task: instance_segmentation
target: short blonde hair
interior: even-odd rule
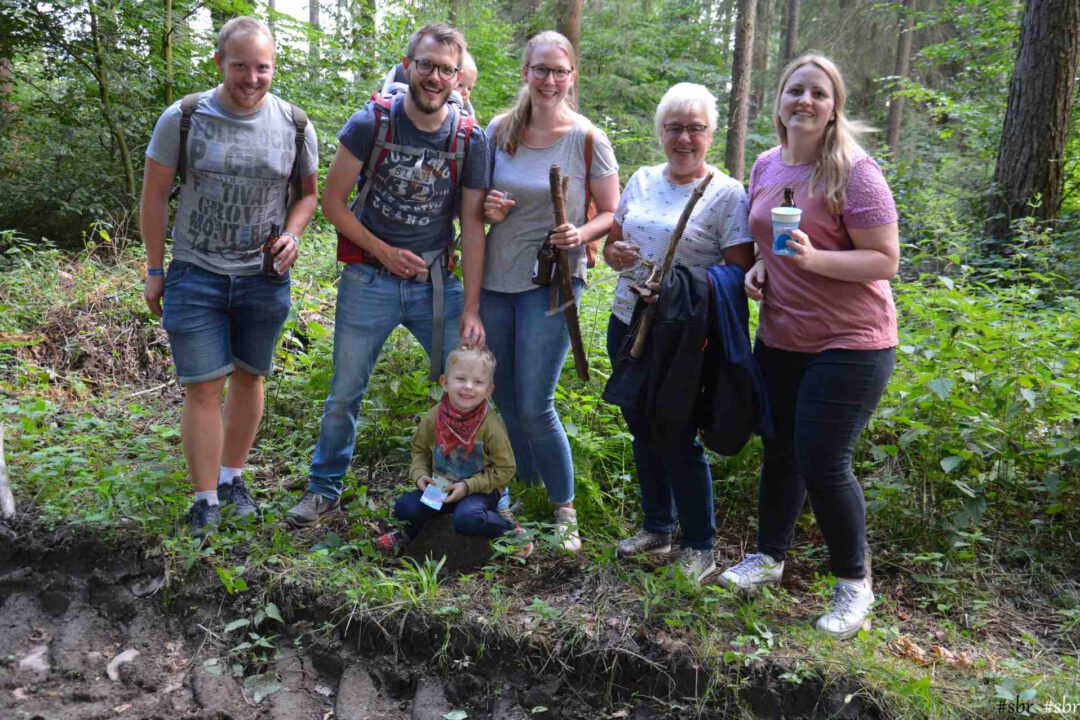
[[[456,363],[468,361],[478,361],[485,365],[489,375],[489,379],[493,381],[496,364],[496,359],[491,350],[486,347],[472,348],[462,345],[451,351],[447,357],[445,365],[446,372],[449,372],[451,367]]]
[[[718,118],[717,99],[704,85],[686,82],[682,82],[674,85],[664,94],[657,107],[654,117],[654,125],[657,136],[662,138],[664,124],[667,118],[673,114],[680,114],[696,110],[701,111],[706,115],[708,132],[712,134],[718,126]]]
[[[276,44],[272,33],[266,24],[256,18],[248,16],[240,16],[231,19],[224,24],[218,34],[217,53],[224,58],[227,43],[230,39],[239,38],[263,37],[268,40],[276,52]]]
[[[474,83],[478,78],[478,69],[472,54],[466,50],[462,56],[460,65],[462,74],[470,74]]]

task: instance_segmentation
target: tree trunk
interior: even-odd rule
[[[757,0],[737,0],[737,17],[729,108],[728,128],[725,155],[725,164],[730,175],[739,182],[743,181],[745,166],[745,141],[746,141],[751,79],[751,61]]]
[[[128,200],[128,207],[134,211],[137,197],[137,188],[134,169],[124,130],[114,114],[103,49],[98,26],[98,18],[95,2],[90,0],[87,4],[91,36],[94,73],[98,88],[103,117],[115,141],[120,157],[121,167],[125,177]]]
[[[164,68],[164,100],[165,106],[169,106],[173,103],[174,90],[173,37],[174,33],[173,16],[173,0],[164,0],[164,18],[162,52]]]
[[[461,0],[449,0],[449,24],[456,27],[459,21],[461,7]]]
[[[783,53],[784,65],[791,60],[797,55],[799,26],[799,18],[800,0],[787,0],[785,15],[785,25]]]
[[[320,20],[320,0],[309,0],[309,69],[309,77],[313,82],[318,79],[319,67],[321,59],[320,46],[321,35]]]
[[[912,22],[916,4],[915,0],[903,0],[903,8],[899,18],[897,48],[894,69],[894,78],[886,125],[886,141],[890,153],[894,158],[898,154],[903,110],[905,98],[902,92],[909,71],[912,40]]]
[[[770,83],[768,68],[769,43],[772,21],[774,0],[757,0],[753,37],[753,53],[751,62],[752,74],[752,102],[750,103],[748,120],[752,121],[765,107],[767,88]]]
[[[277,9],[276,6],[276,0],[267,0],[268,18],[267,23],[270,29],[272,35],[275,35],[275,41],[276,39],[276,22],[275,13]]]
[[[10,59],[4,57],[0,57],[0,118],[3,118],[3,125],[5,129],[9,129],[11,125],[3,116],[15,112],[15,106],[11,99],[13,86],[12,82],[13,76],[13,69]]]
[[[1023,15],[1019,44],[994,175],[994,193],[991,198],[986,230],[995,240],[994,249],[1002,251],[1013,219],[1029,215],[1048,222],[1056,217],[1061,200],[1064,158],[1080,50],[1080,3],[1075,0],[1028,0]],[[1038,207],[1029,207],[1038,198],[1042,199]]]
[[[557,20],[556,29],[570,41],[574,48],[576,54],[580,55],[581,16],[583,0],[557,0],[556,5]],[[578,60],[574,57],[574,66],[578,67]]]

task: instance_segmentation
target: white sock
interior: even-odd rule
[[[210,506],[219,505],[219,502],[217,490],[213,490],[209,491],[197,491],[195,494],[195,501],[206,500]]]
[[[219,471],[218,486],[232,484],[235,478],[240,477],[243,471],[243,468],[237,468],[221,466]]]
[[[837,583],[838,585],[842,584],[860,591],[869,589],[869,585],[866,578],[859,579],[837,578]]]

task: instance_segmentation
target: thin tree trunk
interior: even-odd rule
[[[751,79],[751,61],[757,0],[737,0],[737,18],[732,75],[727,138],[725,153],[725,164],[730,175],[739,182],[743,180],[745,169],[745,141],[746,141]]]
[[[164,99],[166,107],[173,103],[174,90],[173,37],[174,33],[173,18],[173,0],[164,0],[164,20],[162,50],[164,69]]]
[[[912,39],[912,20],[916,4],[916,0],[903,0],[903,7],[899,19],[897,47],[894,69],[894,83],[890,100],[886,126],[886,141],[890,154],[894,157],[898,154],[905,97],[902,93],[909,70]]]
[[[787,0],[785,16],[785,23],[784,46],[783,55],[785,64],[791,60],[796,56],[798,47],[799,19],[800,0]]]
[[[276,41],[276,20],[275,15],[276,9],[276,0],[267,0],[268,18],[267,22],[272,35],[274,35]]]
[[[765,107],[766,89],[770,82],[768,75],[769,41],[771,30],[774,0],[757,0],[753,39],[753,53],[751,62],[752,74],[752,101],[750,105],[748,118],[751,122]]]
[[[556,29],[570,41],[574,48],[576,54],[580,55],[581,16],[583,0],[557,0],[556,5],[557,20]],[[576,68],[579,64],[576,57],[573,62]]]
[[[457,26],[459,21],[461,0],[449,0],[449,22],[451,26]]]
[[[10,59],[5,57],[0,57],[0,116],[14,112],[16,108],[11,99],[13,91],[13,69]],[[3,124],[6,129],[10,128],[10,123],[5,120]]]
[[[994,249],[1001,252],[1009,235],[1011,220],[1031,214],[1043,222],[1056,218],[1061,200],[1064,159],[1080,49],[1080,4],[1075,0],[1028,0],[1024,11],[1019,44],[994,174],[995,192],[991,199],[986,230],[995,240]],[[1037,198],[1040,202],[1034,209],[1030,206]]]
[[[313,82],[318,79],[319,68],[321,59],[320,46],[321,35],[320,20],[320,4],[319,0],[309,0],[309,23],[310,27],[309,36],[309,76]]]
[[[105,67],[104,54],[98,26],[98,19],[95,2],[90,0],[87,5],[91,35],[94,73],[97,82],[103,117],[115,141],[120,156],[121,166],[125,176],[129,207],[134,211],[137,195],[137,188],[134,169],[124,130],[114,114],[107,71]]]

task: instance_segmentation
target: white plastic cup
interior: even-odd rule
[[[791,232],[798,229],[801,218],[802,209],[791,207],[774,207],[771,211],[772,217],[773,239],[773,251],[775,255],[791,256],[796,252],[787,246],[787,242],[792,239]]]

